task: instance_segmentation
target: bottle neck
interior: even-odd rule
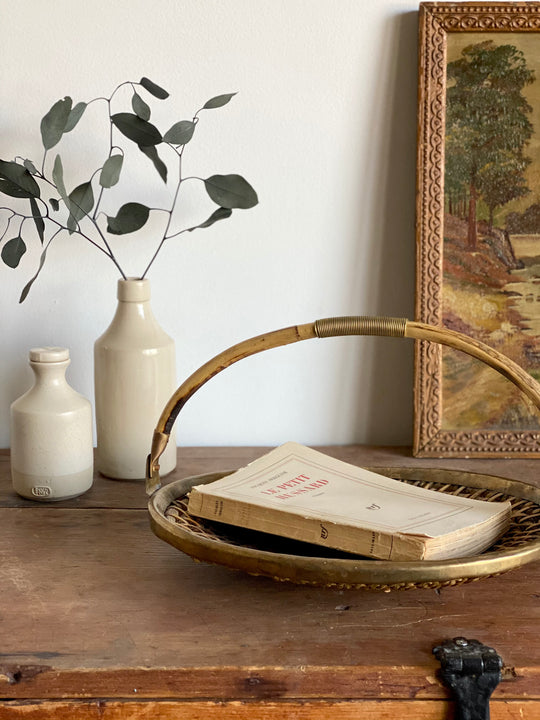
[[[68,360],[60,362],[29,362],[35,376],[35,385],[42,387],[61,387],[66,385],[66,371],[71,361]]]
[[[151,297],[150,284],[148,279],[127,278],[118,280],[117,289],[117,297],[119,302],[134,303],[142,303],[149,302]]]
[[[116,311],[114,321],[118,322],[123,318],[127,319],[131,322],[136,322],[150,320],[154,320],[150,302],[150,284],[148,279],[141,280],[134,278],[118,280],[117,293],[118,305]]]

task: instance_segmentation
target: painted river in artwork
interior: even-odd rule
[[[447,222],[445,242],[446,269],[444,291],[444,319],[448,326],[476,337],[514,360],[540,382],[540,235],[512,235],[510,239],[515,257],[523,266],[511,271],[498,260],[498,252],[483,237],[477,253],[472,253],[467,249],[463,222]],[[501,375],[464,354],[443,349],[443,393],[444,401],[441,427],[445,430],[480,429],[540,429],[539,412],[525,401],[523,395]],[[482,282],[482,278],[491,278],[493,282]]]
[[[519,277],[519,281],[508,283],[504,289],[510,295],[510,303],[519,313],[523,319],[522,332],[540,339],[540,235],[511,235],[511,241],[516,257],[524,263],[524,268],[512,272]],[[538,347],[539,363],[540,365],[540,347]]]

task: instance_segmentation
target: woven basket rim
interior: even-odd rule
[[[194,484],[205,484],[234,471],[229,470],[188,477],[165,485],[151,497],[148,505],[152,529],[157,536],[193,558],[281,581],[330,587],[392,590],[414,587],[441,587],[460,584],[504,573],[540,558],[540,527],[536,538],[522,543],[519,547],[493,551],[488,550],[479,555],[445,560],[399,562],[366,558],[336,558],[296,555],[243,546],[197,534],[171,521],[165,514],[171,503],[184,496]],[[540,508],[540,489],[528,484],[499,476],[438,468],[390,466],[367,468],[406,481],[418,480],[480,490],[501,492],[513,499],[530,501]]]

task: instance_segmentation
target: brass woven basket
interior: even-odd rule
[[[195,559],[217,564],[282,581],[326,587],[383,590],[418,588],[437,588],[456,585],[503,573],[540,558],[540,490],[530,485],[500,477],[450,470],[422,468],[370,468],[404,482],[447,493],[494,501],[509,500],[512,505],[512,520],[508,530],[490,550],[479,555],[443,561],[395,562],[369,559],[290,540],[195,518],[187,513],[187,495],[193,485],[207,483],[227,475],[231,471],[195,476],[171,483],[160,489],[159,458],[165,448],[178,413],[194,392],[215,375],[235,362],[258,352],[306,339],[348,335],[376,335],[428,340],[459,349],[491,366],[510,380],[540,408],[540,385],[513,361],[484,344],[456,332],[402,319],[353,316],[320,320],[313,323],[286,328],[239,343],[215,357],[190,376],[178,389],[164,409],[155,431],[147,468],[147,487],[151,528],[157,536]]]

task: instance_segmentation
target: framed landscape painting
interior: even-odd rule
[[[420,9],[419,99],[417,198],[417,261],[416,320],[452,329],[480,340],[517,362],[536,379],[540,381],[540,3],[464,3],[422,3]],[[457,457],[475,456],[514,457],[540,456],[540,413],[514,386],[497,372],[460,352],[422,341],[416,346],[414,454],[418,456]]]

